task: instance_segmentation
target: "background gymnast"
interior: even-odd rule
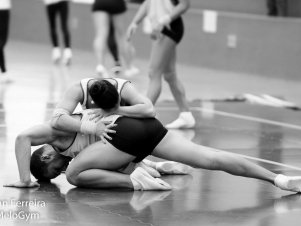
[[[145,18],[150,22],[151,28],[152,47],[150,60],[149,79],[149,83],[147,93],[147,97],[155,104],[160,95],[162,87],[162,77],[167,82],[174,98],[179,108],[180,112],[179,118],[165,126],[170,129],[193,128],[195,125],[195,120],[189,108],[188,102],[186,98],[184,86],[177,76],[176,69],[176,48],[183,38],[184,32],[184,24],[181,15],[185,13],[188,9],[190,4],[190,0],[145,0],[140,7],[137,13],[133,19],[128,29],[127,34],[128,39],[130,39],[137,29],[139,23]]]

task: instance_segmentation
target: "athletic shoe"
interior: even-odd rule
[[[153,167],[145,163],[144,160],[136,164],[136,168],[139,167],[140,167],[147,171],[151,176],[156,178],[161,177],[161,174],[154,168],[156,167]]]
[[[112,74],[116,76],[119,76],[122,71],[122,68],[120,63],[119,62],[115,62],[115,64],[111,69]]]
[[[196,123],[194,118],[191,112],[181,112],[178,118],[174,121],[166,125],[166,128],[169,129],[185,129],[192,128],[194,127]]]
[[[125,77],[129,78],[134,76],[138,74],[140,71],[137,67],[131,66],[133,67],[128,68],[130,69],[125,70],[124,75]]]
[[[71,63],[72,56],[72,52],[70,48],[65,48],[63,54],[63,63],[66,65],[70,65]]]
[[[147,166],[157,170],[159,173],[173,175],[185,175],[191,173],[191,172],[193,168],[187,165],[177,162],[171,161],[155,162],[145,159],[140,163],[143,163]]]
[[[60,48],[56,47],[54,49],[53,47],[52,54],[52,60],[55,64],[59,63],[61,57],[61,53]]]
[[[99,64],[98,66],[97,64],[96,71],[96,72],[99,77],[106,78],[110,78],[110,76],[106,69],[103,65]]]
[[[134,190],[171,190],[171,186],[169,184],[158,178],[155,178],[153,177],[142,168],[141,167],[137,167],[130,175],[130,178],[133,184]]]
[[[275,179],[274,182],[275,186],[279,187],[280,189],[289,191],[296,192],[300,193],[301,191],[301,176],[287,176],[280,174],[278,174]]]
[[[161,173],[166,174],[181,175],[185,175],[191,173],[191,172],[193,168],[187,165],[180,163],[172,161],[165,161],[163,162],[157,162],[156,165],[156,170],[157,170]]]

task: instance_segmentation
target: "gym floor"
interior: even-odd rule
[[[230,175],[223,172],[216,172],[195,169],[191,175],[179,176],[163,176],[163,179],[172,185],[173,191],[136,191],[81,189],[68,184],[63,174],[48,184],[41,184],[41,187],[32,189],[0,188],[0,225],[118,225],[122,226],[149,225],[165,226],[200,225],[232,225],[267,226],[300,225],[301,203],[300,195],[281,190],[265,182]],[[179,76],[183,82],[194,114],[197,120],[197,128],[189,130],[174,130],[196,143],[252,157],[255,162],[275,172],[290,175],[301,175],[301,132],[301,120],[300,111],[277,107],[266,106],[240,101],[223,101],[223,99],[244,93],[253,93],[258,94],[267,93],[285,98],[298,104],[301,95],[300,82],[279,80],[257,76],[211,70],[178,64]],[[47,121],[56,103],[68,85],[85,77],[94,77],[95,57],[89,52],[75,51],[73,64],[70,68],[50,65],[50,48],[40,45],[12,41],[8,47],[8,59],[9,76],[13,82],[6,84],[0,84],[0,184],[18,181],[18,173],[14,153],[14,139],[19,132],[33,125]],[[168,89],[165,85],[157,107],[159,119],[165,124],[177,118],[178,110]],[[137,59],[136,63],[142,74],[130,79],[142,93],[147,88],[147,59]],[[32,201],[31,206],[26,206],[25,201]],[[149,157],[157,162],[162,160]]]

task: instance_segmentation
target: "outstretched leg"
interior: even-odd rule
[[[194,143],[176,134],[171,131],[167,133],[167,134],[164,138],[158,145],[154,151],[152,155],[162,158],[187,164],[196,168],[199,168],[211,170],[220,170],[234,175],[255,178],[267,181],[272,183],[277,175],[272,172],[241,157],[237,156],[234,154],[200,145]]]
[[[201,168],[211,170],[220,170],[238,176],[260,179],[271,183],[284,190],[297,192],[301,192],[301,177],[291,177],[278,174],[278,175],[237,155],[223,151],[196,144],[178,135],[171,132],[168,132],[164,138],[157,146],[153,152],[154,156],[183,163],[197,168]]]

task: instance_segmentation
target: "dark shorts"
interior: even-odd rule
[[[106,12],[110,14],[120,14],[125,12],[126,10],[126,4],[124,0],[95,0],[92,6],[92,11],[102,11]]]
[[[136,118],[121,117],[116,120],[117,127],[115,127],[116,133],[109,134],[113,139],[107,141],[110,143],[116,148],[131,155],[136,156],[135,162],[139,162],[152,153],[155,148],[165,136],[167,132],[167,130],[157,119],[153,118],[140,119]]]
[[[171,22],[170,27],[171,28],[165,27],[164,27],[163,31],[162,29],[162,33],[167,36],[178,44],[182,40],[184,33],[184,26],[183,21],[181,17],[180,17]]]

